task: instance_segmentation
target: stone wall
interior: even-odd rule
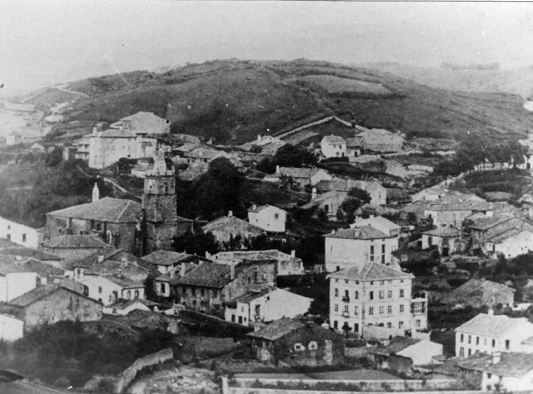
[[[133,380],[139,371],[146,367],[162,363],[173,359],[173,352],[171,348],[167,348],[155,353],[146,356],[138,359],[134,362],[131,366],[121,373],[119,378],[115,385],[114,393],[123,393],[128,386]]]
[[[223,391],[223,394],[365,394],[368,392],[342,391],[329,391],[325,392],[324,390],[291,390],[271,389],[267,389],[228,387],[227,391]],[[463,391],[453,390],[449,391],[448,390],[444,391],[418,391],[417,394],[482,394],[486,392],[480,391]],[[413,392],[397,392],[397,394],[410,394]]]

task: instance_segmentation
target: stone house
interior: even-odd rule
[[[287,212],[284,210],[275,206],[265,205],[258,206],[254,204],[248,211],[248,219],[249,223],[262,229],[269,232],[285,232],[286,228]]]
[[[531,390],[533,379],[533,354],[511,352],[506,353],[494,353],[490,362],[484,365],[480,368],[482,372],[482,377],[481,390],[492,390],[514,392],[526,391]]]
[[[370,197],[370,205],[378,206],[383,205],[387,205],[388,189],[384,187],[377,181],[357,181],[348,179],[348,180],[337,178],[333,178],[335,179],[322,181],[317,184],[317,191],[324,193],[331,191],[347,193],[353,188],[358,188],[367,192]]]
[[[224,264],[238,264],[243,262],[256,263],[268,262],[272,261],[276,262],[276,276],[301,275],[304,273],[304,266],[302,260],[295,256],[295,251],[292,251],[290,255],[277,250],[262,250],[260,251],[238,251],[220,252],[214,255],[210,256],[214,261]]]
[[[423,208],[424,212],[424,217],[431,219],[434,225],[439,228],[444,227],[454,227],[460,229],[463,225],[463,221],[467,218],[476,213],[482,213],[489,217],[493,216],[494,205],[474,195],[463,194],[459,193],[453,193],[436,200],[428,202]]]
[[[178,289],[178,281],[183,277],[198,267],[198,265],[210,260],[199,259],[195,262],[187,262],[183,261],[177,266],[170,269],[165,273],[156,277],[153,282],[155,291],[158,296],[175,300],[179,299]]]
[[[533,250],[533,232],[529,231],[522,231],[512,235],[520,229],[516,229],[509,233],[499,235],[486,239],[486,246],[485,253],[496,259],[501,255],[508,259],[510,259],[522,254],[526,254]]]
[[[192,254],[188,254],[183,252],[174,252],[159,250],[147,255],[143,256],[142,259],[147,262],[155,268],[159,273],[164,274],[168,273],[171,270],[185,263],[195,264],[199,264],[202,262],[210,262],[210,260],[206,258]]]
[[[283,318],[247,335],[251,338],[253,350],[258,361],[275,363],[276,365],[280,362],[293,366],[302,365],[308,366],[331,365],[342,364],[344,360],[344,344],[342,336],[319,326],[312,322],[303,323],[287,318]]]
[[[88,275],[81,282],[85,287],[87,296],[105,305],[109,305],[114,303],[119,299],[131,300],[132,299],[145,299],[146,297],[144,284],[142,282],[134,280],[122,275],[120,272],[116,274],[106,275]]]
[[[31,248],[37,249],[42,238],[42,231],[4,218],[0,217],[0,238],[3,238],[20,245]]]
[[[324,211],[330,220],[337,220],[337,213],[341,206],[348,196],[347,192],[342,192],[332,191],[322,194],[317,195],[313,192],[311,201],[301,207],[301,209],[307,210],[312,209],[320,209]]]
[[[145,112],[141,111],[133,115],[128,116],[110,125],[110,128],[134,132],[136,134],[166,134],[170,133],[170,121],[159,117],[151,112]]]
[[[285,317],[290,318],[294,318],[307,312],[312,302],[311,298],[301,296],[283,289],[276,288],[272,289],[268,289],[258,292],[248,292],[241,296],[227,302],[225,310],[225,320],[241,324],[246,326],[261,322],[271,322]]]
[[[384,153],[399,152],[403,149],[404,139],[399,134],[395,134],[383,129],[370,129],[372,130],[367,130],[357,135],[356,138],[360,139],[365,152],[375,152]]]
[[[0,311],[10,313],[18,319],[24,321],[24,331],[29,331],[35,327],[47,323],[51,324],[60,321],[66,320],[90,321],[99,320],[102,315],[102,304],[84,295],[65,287],[50,285],[48,286],[40,286],[12,300],[7,304],[0,306]]]
[[[337,157],[346,157],[347,152],[346,145],[346,141],[342,137],[334,135],[330,135],[328,136],[324,136],[321,141],[321,151],[322,155],[326,158]]]
[[[353,267],[329,274],[330,286],[330,294],[329,298],[330,308],[329,325],[340,332],[345,325],[354,333],[362,334],[364,326],[370,325],[384,327],[397,331],[421,330],[427,328],[427,309],[428,301],[425,293],[412,293],[412,275],[378,263],[372,262],[360,267]]]
[[[436,245],[439,252],[442,256],[447,256],[450,254],[461,251],[461,238],[462,232],[455,228],[443,228],[439,228],[422,233],[422,249],[427,249]]]
[[[454,290],[446,294],[440,301],[445,304],[452,305],[462,304],[463,305],[469,305],[478,308],[487,305],[496,305],[501,304],[504,306],[508,306],[513,305],[515,289],[488,280],[472,278],[468,281]]]
[[[67,234],[44,241],[41,245],[42,250],[60,257],[67,261],[82,259],[96,252],[102,252],[106,249],[110,249],[112,246],[104,242],[100,239],[92,235],[69,235]]]
[[[357,138],[347,138],[346,141],[346,155],[349,157],[357,157],[361,155],[362,151],[363,148],[361,139]]]
[[[342,229],[325,235],[325,267],[327,272],[332,272],[347,268],[364,265],[369,262],[377,262],[384,265],[392,264],[392,252],[398,249],[399,236],[392,236],[367,225],[368,226],[355,227],[347,229]]]
[[[23,337],[24,327],[24,321],[21,320],[9,314],[0,314],[0,340],[8,342],[12,342]]]
[[[527,233],[515,239],[511,239],[508,243],[506,240],[519,234],[524,231],[533,231],[533,223],[526,219],[509,215],[498,215],[477,220],[469,226],[471,230],[472,240],[472,249],[481,249],[484,253],[493,254],[500,252],[511,255],[517,252],[509,249],[510,246],[517,246],[518,254],[521,254],[521,248],[524,247],[528,248],[527,242],[528,238]]]
[[[90,149],[90,134],[88,134],[77,140],[73,142],[75,151],[75,158],[83,160],[87,162],[89,161]]]
[[[290,178],[302,188],[308,185],[313,186],[324,180],[329,181],[333,179],[331,175],[322,169],[312,168],[301,168],[283,167],[277,166],[275,174],[268,175],[262,180],[269,182],[279,182],[282,177]]]
[[[503,315],[494,315],[490,309],[488,314],[482,313],[455,329],[455,352],[457,357],[468,357],[478,352],[486,353],[505,352],[520,352],[533,353],[533,347],[530,342],[533,337],[533,324],[529,322],[526,318],[513,318]]]
[[[229,211],[228,216],[221,217],[205,224],[202,228],[205,233],[211,232],[219,243],[229,242],[231,238],[235,239],[237,236],[241,236],[241,240],[253,238],[265,233],[263,229],[246,221],[233,216],[233,212]]]

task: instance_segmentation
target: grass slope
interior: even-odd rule
[[[375,127],[401,130],[411,137],[458,138],[467,131],[495,138],[523,135],[533,126],[533,118],[522,106],[522,98],[508,94],[455,92],[433,88],[384,72],[317,61],[296,60],[291,62],[271,61],[215,61],[197,65],[191,65],[162,73],[152,73],[143,71],[83,80],[69,84],[68,89],[88,94],[91,98],[78,101],[66,120],[114,121],[138,111],[151,111],[172,121],[172,131],[216,138],[216,142],[238,144],[252,140],[259,134],[278,134],[280,130],[287,129],[324,115],[335,114],[349,118],[352,114]]]

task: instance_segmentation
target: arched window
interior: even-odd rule
[[[126,294],[127,299],[131,299],[131,292],[129,289]]]
[[[137,290],[135,290],[134,294],[134,298],[139,298],[139,291]]]
[[[311,341],[308,346],[309,350],[316,350],[318,347],[317,342],[315,341]]]

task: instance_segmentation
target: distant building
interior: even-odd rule
[[[109,305],[114,303],[120,299],[130,300],[133,299],[145,299],[146,297],[144,284],[139,281],[134,280],[124,276],[118,272],[116,274],[106,275],[94,275],[86,276],[81,283],[87,288],[86,295],[89,297],[105,305]]]
[[[392,263],[392,252],[398,249],[398,236],[387,234],[371,226],[366,226],[356,227],[334,231],[332,233],[325,235],[325,259],[326,271],[331,272],[338,271],[342,269],[365,265],[366,263],[375,262],[385,265]]]
[[[501,255],[508,259],[510,259],[522,254],[526,254],[533,250],[533,231],[522,231],[517,234],[504,234],[492,237],[486,240],[486,247],[485,252],[494,258],[497,258]]]
[[[434,201],[439,199],[445,196],[449,191],[449,189],[443,186],[437,185],[423,190],[417,193],[412,196],[412,202],[421,201]]]
[[[227,216],[220,217],[206,224],[202,228],[205,233],[209,232],[213,234],[218,243],[228,242],[232,239],[234,239],[238,236],[243,240],[253,238],[265,233],[263,229],[246,221],[233,216],[233,213],[230,211]]]
[[[504,306],[508,306],[513,305],[515,289],[488,280],[472,278],[468,281],[459,287],[445,295],[441,300],[442,303],[452,305],[462,304],[463,305],[469,305],[478,308],[487,305],[494,305],[501,304]]]
[[[357,157],[361,155],[363,147],[363,144],[360,138],[349,138],[347,139],[346,140],[346,155],[349,157]]]
[[[310,366],[343,364],[344,360],[344,344],[342,336],[319,326],[312,322],[304,323],[287,318],[283,318],[247,335],[252,338],[252,348],[258,361],[275,363],[282,362],[291,366],[302,365]]]
[[[522,352],[533,353],[533,347],[530,343],[533,338],[533,324],[525,318],[513,318],[503,315],[493,315],[492,310],[487,314],[480,313],[475,317],[457,328],[455,331],[456,356],[461,357],[468,357],[478,352],[488,353],[507,352]]]
[[[461,251],[461,237],[462,233],[460,230],[453,228],[439,228],[428,231],[422,233],[422,249],[427,249],[431,247],[436,246],[439,252],[443,256],[447,256],[450,254]]]
[[[528,232],[533,232],[533,223],[526,219],[509,215],[498,215],[493,217],[483,218],[476,221],[469,226],[471,230],[472,238],[472,249],[480,248],[485,253],[497,256],[500,252],[505,256],[513,257],[519,254],[526,253],[531,246],[529,244],[529,237]]]
[[[21,320],[9,314],[0,314],[0,340],[8,342],[12,342],[23,337],[24,327],[24,321]]]
[[[377,152],[382,153],[399,152],[403,149],[404,139],[400,135],[392,133],[383,129],[371,129],[361,133],[356,136],[361,142],[366,153],[367,152]]]
[[[301,209],[307,210],[311,209],[316,208],[320,209],[325,212],[329,220],[337,220],[337,213],[341,206],[343,202],[347,199],[348,195],[346,192],[342,192],[332,191],[322,194],[317,194],[313,190],[311,201],[301,207]]]
[[[371,325],[389,328],[395,332],[413,330],[421,330],[427,328],[427,309],[428,301],[425,294],[412,294],[412,283],[413,275],[376,263],[372,262],[360,267],[355,267],[342,270],[329,275],[330,283],[330,308],[329,325],[340,332],[345,327],[353,332],[362,334],[364,326]]]
[[[325,158],[338,157],[345,157],[347,153],[346,145],[346,141],[340,136],[331,135],[329,136],[325,136],[321,141],[321,150],[322,154]]]
[[[20,245],[31,248],[37,249],[42,238],[42,231],[4,218],[0,217],[0,238],[3,238]]]
[[[267,205],[258,206],[254,204],[251,209],[248,210],[248,221],[253,225],[270,232],[285,232],[286,228],[286,223],[287,213],[286,211],[275,206]]]
[[[301,187],[308,185],[314,186],[321,181],[326,180],[333,180],[332,176],[324,170],[320,169],[305,168],[301,168],[283,167],[277,166],[275,173],[271,175],[267,175],[264,179],[264,181],[273,182],[280,182],[282,177],[290,178],[297,184]]]
[[[198,256],[193,256],[199,259],[197,261],[192,260],[192,254],[190,262],[180,262],[180,264],[170,269],[165,273],[156,277],[153,281],[154,289],[156,293],[159,297],[168,298],[178,302],[180,299],[178,289],[179,280],[197,268],[201,264],[208,261],[204,261]]]
[[[370,205],[378,206],[387,204],[388,189],[384,187],[377,181],[362,181],[348,180],[337,178],[333,178],[335,179],[322,181],[317,184],[317,191],[324,193],[330,191],[342,192],[347,193],[353,188],[361,189],[367,192],[370,197]]]
[[[111,248],[111,246],[100,239],[92,235],[62,235],[45,241],[41,244],[42,250],[60,257],[66,260],[75,260],[82,259],[96,252]]]
[[[131,312],[137,310],[148,311],[152,311],[161,304],[144,299],[137,298],[128,300],[124,299],[120,299],[109,305],[103,307],[103,314],[118,315],[127,315]]]
[[[136,134],[144,134],[148,135],[153,134],[166,134],[170,133],[170,121],[166,119],[163,119],[151,112],[141,112],[128,116],[110,125],[111,128],[116,129],[130,131]]]
[[[492,390],[514,392],[527,391],[531,390],[533,378],[533,355],[524,353],[510,352],[509,353],[493,354],[491,360],[479,368],[482,372],[482,379],[481,386],[482,390]]]
[[[224,264],[236,264],[244,262],[249,262],[262,263],[272,261],[276,263],[276,274],[280,276],[297,275],[302,275],[304,272],[304,266],[302,260],[295,256],[295,251],[292,251],[290,255],[277,250],[261,250],[259,251],[238,251],[220,252],[211,256],[210,256],[214,261],[223,263]]]
[[[424,216],[432,220],[434,225],[439,228],[446,227],[462,228],[463,222],[465,219],[475,213],[482,213],[488,216],[492,216],[494,208],[493,204],[486,201],[474,195],[453,194],[443,197],[437,200],[431,201],[428,205],[424,206]]]
[[[241,296],[227,302],[225,310],[225,320],[248,326],[254,323],[265,322],[271,322],[286,317],[291,319],[308,312],[312,299],[298,295],[283,289],[275,288],[273,289],[268,289],[258,292],[248,292]]]
[[[402,227],[381,216],[373,216],[369,218],[356,218],[354,223],[349,227],[355,227],[370,226],[386,234],[397,238],[400,234],[401,228]]]
[[[142,257],[142,259],[155,267],[160,274],[165,274],[182,264],[187,263],[198,264],[202,262],[210,262],[210,260],[206,258],[192,254],[188,254],[183,252],[175,252],[159,250],[147,255]]]

